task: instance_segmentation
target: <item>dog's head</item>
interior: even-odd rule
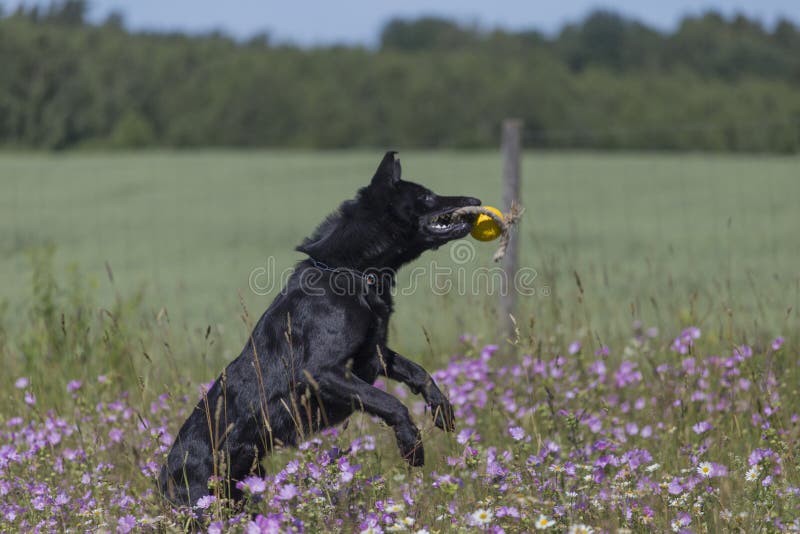
[[[426,250],[435,249],[451,240],[463,238],[470,232],[475,219],[474,215],[453,216],[458,208],[481,205],[479,199],[461,196],[439,196],[424,186],[401,179],[401,166],[394,150],[386,153],[369,185],[361,189],[355,199],[344,202],[336,213],[328,217],[298,249],[316,259],[334,265],[356,268],[383,267],[395,268],[417,257]]]
[[[407,236],[406,245],[421,248],[419,252],[439,246],[449,241],[465,237],[470,231],[475,219],[475,215],[467,215],[459,217],[452,216],[453,212],[462,207],[480,205],[481,201],[476,198],[460,196],[440,196],[424,186],[401,179],[401,166],[395,152],[387,152],[377,170],[367,191],[374,206],[383,207],[406,232]]]

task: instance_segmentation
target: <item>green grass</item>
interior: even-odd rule
[[[487,405],[473,408],[475,421],[459,420],[459,429],[473,427],[484,437],[477,457],[449,467],[443,458],[464,456],[464,445],[434,429],[415,398],[404,399],[422,427],[428,461],[424,470],[408,473],[396,453],[391,433],[362,415],[323,443],[343,445],[369,432],[378,438],[376,450],[363,457],[363,477],[381,475],[385,482],[337,503],[317,503],[295,511],[313,529],[348,517],[348,505],[371,509],[380,498],[400,499],[407,480],[420,501],[409,512],[424,524],[447,530],[446,507],[456,502],[461,523],[478,507],[494,510],[515,502],[530,515],[523,523],[507,522],[508,532],[528,532],[538,513],[550,514],[564,498],[563,487],[531,492],[533,480],[550,478],[549,459],[509,493],[473,472],[485,472],[490,446],[513,452],[508,470],[523,474],[532,469],[528,455],[541,453],[541,444],[552,439],[572,455],[599,437],[575,421],[584,414],[604,420],[604,436],[625,451],[644,446],[662,466],[653,480],[664,483],[697,471],[688,451],[729,468],[731,476],[714,479],[714,496],[698,485],[681,503],[646,490],[637,498],[655,510],[655,519],[626,519],[610,508],[566,513],[558,528],[579,520],[611,529],[665,530],[678,513],[702,504],[708,531],[717,531],[729,510],[745,531],[753,531],[763,516],[789,518],[794,505],[787,492],[798,484],[799,430],[790,419],[797,409],[800,264],[797,158],[638,154],[528,153],[524,162],[524,218],[518,235],[524,267],[536,269],[535,295],[519,299],[520,341],[511,347],[497,334],[496,298],[482,293],[435,295],[426,281],[411,294],[398,296],[390,343],[397,350],[433,369],[446,369],[446,390],[485,391]],[[32,482],[73,485],[98,462],[114,463],[94,492],[100,502],[90,516],[60,518],[60,528],[107,528],[128,512],[112,503],[125,481],[143,516],[172,531],[181,520],[148,492],[153,482],[140,471],[143,461],[163,462],[156,438],[136,426],[139,414],[174,435],[197,396],[197,383],[210,381],[244,345],[250,326],[273,298],[249,290],[249,275],[273,258],[279,272],[303,257],[292,250],[323,217],[368,180],[381,154],[370,152],[161,152],[136,154],[0,155],[0,331],[3,440],[25,449],[25,434],[10,425],[13,417],[23,416],[26,432],[37,433],[55,412],[81,430],[54,447],[44,447],[8,472],[16,489],[0,506],[28,506]],[[489,205],[499,205],[501,161],[496,153],[403,152],[404,174],[442,193],[476,195]],[[403,271],[397,287],[406,288],[415,266],[461,267],[468,280],[476,269],[490,266],[495,245],[467,241],[476,247],[473,261],[454,263],[450,246],[428,254]],[[765,445],[775,450],[785,470],[772,487],[745,484],[748,454]],[[478,334],[481,343],[499,342],[502,348],[477,376],[446,363],[455,353],[476,359],[480,351],[456,342],[463,332]],[[692,352],[703,372],[686,373],[682,356],[670,349],[673,338],[688,324],[702,328],[702,338]],[[752,345],[754,357],[736,365],[751,386],[731,386],[715,355],[727,358],[735,345]],[[542,377],[531,370],[540,358],[552,370],[573,340],[583,343],[581,352],[567,357],[562,377]],[[53,477],[52,456],[79,443],[88,458],[69,464],[66,474]],[[658,426],[655,437],[619,439],[614,429],[628,422]],[[644,379],[620,386],[614,382],[622,359],[635,361]],[[691,395],[706,387],[714,399],[737,400],[730,408],[710,412]],[[267,457],[264,464],[271,475],[303,452],[291,448]],[[132,416],[119,423],[97,405],[120,397]],[[465,479],[463,488],[432,489],[433,471]],[[633,339],[632,322],[661,330],[653,337]],[[589,367],[603,358],[609,380],[599,385]],[[633,483],[624,472],[614,491],[628,499]],[[531,441],[513,441],[507,427],[512,423],[525,429]],[[569,481],[579,495],[591,496],[601,486]],[[692,426],[704,420],[714,424],[710,434],[697,435]],[[119,426],[126,433],[123,443],[112,443],[109,432]],[[773,426],[766,432],[750,418],[759,413]],[[769,349],[770,341],[780,334],[787,338],[781,350]],[[167,391],[167,407],[155,410],[150,403]],[[521,363],[528,369],[518,376],[500,367]],[[78,393],[67,393],[68,380],[85,381]],[[612,348],[608,359],[593,355],[601,343]],[[47,515],[31,508],[26,512],[34,523]],[[639,399],[649,399],[645,409],[628,410]],[[509,407],[509,399],[531,411],[520,413]],[[31,384],[14,387],[16,377],[28,377]],[[462,408],[478,403],[460,396]],[[242,321],[242,301],[250,314]]]
[[[195,330],[218,324],[225,333],[222,360],[238,353],[248,329],[242,325],[240,297],[255,317],[268,305],[273,295],[255,295],[248,287],[249,274],[273,256],[279,272],[303,257],[292,249],[323,217],[368,180],[381,154],[372,152],[207,152],[49,155],[0,155],[3,194],[0,198],[0,295],[16,310],[29,298],[29,248],[48,243],[56,244],[58,271],[73,263],[89,275],[104,304],[117,292],[127,294],[135,288],[145,287],[145,303],[153,310],[166,309],[173,322]],[[798,159],[707,155],[527,153],[524,160],[523,203],[527,209],[519,238],[523,265],[537,270],[537,296],[522,298],[520,317],[525,321],[532,315],[545,324],[581,324],[603,336],[627,334],[633,315],[649,323],[671,328],[670,320],[693,313],[700,322],[710,313],[719,318],[729,308],[734,315],[765,328],[782,326],[786,309],[800,305],[800,253],[796,232],[800,227]],[[412,295],[399,295],[391,335],[397,348],[425,359],[447,348],[458,333],[467,331],[491,338],[494,330],[494,298],[483,295],[433,295],[425,283]],[[422,182],[438,192],[477,195],[487,204],[499,205],[501,161],[497,153],[403,152],[404,177]],[[490,266],[495,244],[476,244],[476,259],[464,265],[468,276],[477,267]],[[417,265],[452,265],[448,247],[422,257]],[[574,271],[579,275],[585,292],[579,306]],[[107,281],[106,261],[114,271],[114,287]],[[423,327],[428,330],[433,348],[427,349]]]

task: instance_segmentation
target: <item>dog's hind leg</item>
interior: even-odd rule
[[[386,374],[391,379],[404,383],[416,394],[421,394],[430,408],[436,426],[446,431],[454,431],[455,425],[453,408],[448,400],[438,387],[432,377],[423,367],[385,346],[381,351]]]
[[[387,393],[374,387],[353,374],[344,372],[340,373],[329,370],[321,373],[316,379],[322,401],[337,406],[345,404],[352,409],[357,409],[378,417],[394,429],[398,445],[405,460],[413,466],[420,466],[424,464],[424,452],[419,430],[413,422],[406,406],[401,403],[398,399]]]

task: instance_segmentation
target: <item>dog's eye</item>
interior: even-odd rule
[[[436,200],[435,196],[431,194],[427,194],[422,197],[422,203],[428,207],[432,207],[436,204]]]

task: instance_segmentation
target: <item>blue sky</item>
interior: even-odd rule
[[[600,7],[611,8],[662,29],[672,29],[684,14],[696,14],[712,8],[727,14],[742,12],[771,25],[782,15],[800,25],[800,0],[659,0],[618,0],[613,2],[590,0],[524,1],[439,0],[435,2],[415,0],[400,2],[385,2],[373,0],[343,0],[322,2],[257,0],[90,0],[92,19],[101,21],[113,9],[124,13],[128,27],[135,29],[170,30],[197,32],[219,29],[242,39],[264,30],[280,41],[290,41],[304,45],[340,43],[375,43],[381,24],[393,16],[441,15],[468,22],[476,22],[484,27],[535,28],[548,32],[556,31],[565,22],[578,20],[592,9]],[[0,0],[7,11],[20,4],[48,4],[48,1],[22,0]]]

